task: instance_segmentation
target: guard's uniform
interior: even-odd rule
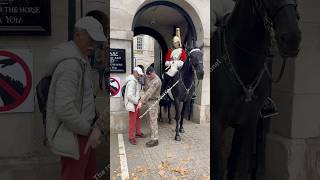
[[[166,56],[166,60],[165,65],[167,66],[171,66],[166,73],[167,74],[171,77],[172,77],[177,73],[178,69],[180,69],[183,65],[183,64],[187,57],[187,54],[185,50],[180,47],[178,48],[170,48],[167,53]],[[179,39],[178,40],[179,42]]]
[[[163,91],[168,88],[167,86],[170,80],[176,75],[179,70],[183,66],[184,62],[187,58],[187,54],[185,50],[183,49],[182,48],[180,34],[180,29],[178,28],[176,28],[176,36],[173,37],[173,44],[178,43],[179,43],[179,47],[175,46],[175,48],[170,48],[167,53],[166,56],[166,60],[165,64],[166,68],[167,71],[164,73],[163,78],[163,84],[162,91]]]
[[[149,79],[148,78],[144,87],[144,92],[141,98],[141,100],[142,104],[146,104],[148,110],[154,103],[155,103],[160,96],[161,84],[162,84],[160,78],[157,76],[155,76],[155,78],[151,80]],[[157,120],[158,118],[158,114],[159,104],[157,104],[153,106],[148,113],[149,119],[149,123],[151,131],[151,140],[158,140],[158,124]]]

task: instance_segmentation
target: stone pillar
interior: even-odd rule
[[[132,64],[132,51],[133,33],[134,32],[130,31],[111,30],[110,38],[111,38],[110,44],[110,48],[112,48],[125,49],[126,67],[126,73],[110,73],[110,76],[116,76],[120,78],[121,87],[122,86],[124,82],[126,77],[131,74]],[[128,126],[128,119],[129,115],[125,108],[124,107],[124,102],[122,98],[123,97],[110,97],[110,127],[111,132],[127,132]]]
[[[193,111],[192,120],[197,123],[205,123],[210,122],[210,45],[203,47],[203,53],[204,73],[204,78],[200,83],[196,91],[197,98],[196,99],[193,106]]]
[[[154,64],[155,70],[158,76],[161,77],[161,60],[162,62],[161,55],[161,48],[157,41],[155,39],[154,44]]]
[[[320,1],[299,1],[299,8],[301,17],[300,24],[302,36],[301,50],[298,57],[293,61],[289,61],[284,75],[282,81],[278,85],[274,85],[273,94],[279,109],[280,115],[271,120],[271,131],[267,136],[266,159],[266,175],[265,179],[298,180],[313,180],[320,179],[320,125],[319,116],[320,86],[319,79],[320,73],[319,69],[320,65],[319,59],[320,55],[320,40],[319,36],[320,28],[320,22],[319,18],[320,14],[317,7],[320,7]],[[279,61],[275,66],[275,75],[279,70]]]

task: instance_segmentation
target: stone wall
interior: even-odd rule
[[[52,180],[60,179],[60,158],[52,154],[42,143],[44,137],[43,132],[42,116],[39,111],[36,99],[34,100],[34,112],[28,113],[1,113],[0,116],[0,179],[9,180],[28,179],[41,180],[45,179]],[[52,31],[50,36],[0,36],[0,49],[31,49],[33,56],[33,92],[35,93],[35,86],[43,76],[46,70],[45,60],[52,47],[62,42],[67,41],[68,37],[68,1],[58,0],[60,1],[51,1],[51,27]],[[105,0],[97,2],[86,0],[84,3],[83,15],[92,10],[98,10],[107,14],[107,5]],[[76,18],[80,18],[80,1],[76,1]],[[100,107],[104,107],[103,98],[98,98]],[[105,147],[101,147],[98,151],[105,151]],[[101,166],[105,166],[106,162],[99,162]],[[100,159],[105,161],[105,157],[101,155]]]
[[[316,1],[306,0],[304,1],[299,1],[299,9],[301,17],[300,24],[302,35],[302,40],[300,53],[294,61],[289,61],[285,74],[282,80],[279,84],[275,84],[273,88],[273,95],[279,107],[280,116],[271,120],[271,131],[267,137],[266,162],[267,160],[266,175],[265,179],[286,180],[313,180],[320,179],[320,132],[319,109],[320,96],[319,71],[320,64],[319,60],[320,54],[320,22],[319,18],[320,14],[317,7],[320,7],[320,2]],[[274,73],[278,72],[280,66],[279,62],[274,64]]]

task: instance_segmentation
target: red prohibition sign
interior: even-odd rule
[[[26,79],[26,84],[24,88],[24,90],[22,94],[20,94],[9,84],[3,79],[2,79],[0,75],[0,86],[9,94],[16,100],[12,103],[11,104],[0,107],[0,112],[3,112],[11,110],[17,107],[22,103],[23,103],[28,96],[30,92],[32,84],[32,77],[31,72],[27,64],[18,56],[8,51],[0,51],[0,56],[4,56],[9,58],[13,61],[14,61],[21,66],[24,72]]]
[[[117,79],[110,77],[110,90],[111,96],[113,96],[117,95],[120,91],[120,84]],[[116,88],[115,90],[111,84],[112,79],[117,85],[118,86],[114,88]]]

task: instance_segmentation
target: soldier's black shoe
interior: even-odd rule
[[[159,144],[158,140],[151,140],[145,144],[147,145],[145,146],[149,147],[153,147],[158,145]]]

